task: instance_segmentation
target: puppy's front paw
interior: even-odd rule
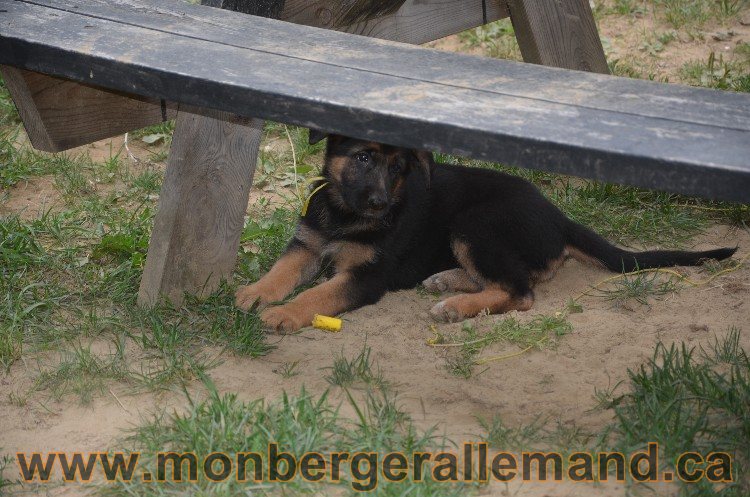
[[[257,283],[247,286],[239,286],[235,294],[235,301],[237,307],[243,310],[249,310],[256,307],[262,309],[272,302],[276,300],[274,295],[272,295]]]
[[[446,300],[444,300],[433,306],[430,312],[431,316],[436,320],[442,322],[456,322],[465,319],[466,317],[462,312],[451,303]]]
[[[277,332],[285,333],[296,331],[306,326],[311,325],[312,317],[306,312],[304,312],[291,303],[283,305],[269,308],[262,312],[260,317],[265,326]]]

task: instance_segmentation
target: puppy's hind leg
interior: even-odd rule
[[[480,291],[482,287],[480,283],[471,278],[471,277],[464,268],[456,268],[435,274],[424,280],[422,284],[427,291],[434,292],[463,292],[472,293]]]
[[[454,322],[476,316],[485,311],[494,314],[504,313],[513,310],[527,311],[532,307],[534,300],[532,292],[518,298],[497,284],[490,284],[478,293],[466,293],[448,298],[438,303],[431,309],[430,313],[437,321]]]
[[[529,275],[520,262],[509,253],[500,253],[501,247],[493,247],[499,252],[479,260],[475,257],[468,242],[457,239],[452,244],[454,255],[470,278],[481,285],[481,290],[475,293],[466,293],[448,298],[435,305],[430,312],[436,320],[454,322],[475,316],[485,311],[492,314],[518,310],[526,311],[532,307],[534,299],[529,283]],[[489,260],[492,266],[486,267]]]

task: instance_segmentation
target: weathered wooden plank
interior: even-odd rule
[[[162,108],[159,102],[130,97],[126,95],[8,66],[1,66],[0,70],[21,117],[32,145],[38,150],[57,152],[96,141],[174,118],[175,112],[170,108]]]
[[[360,37],[353,37],[324,30],[311,30],[302,26],[293,26],[266,19],[249,19],[229,12],[177,4],[169,0],[33,0],[38,3],[77,13],[83,13],[167,32],[294,58],[425,81],[583,107],[720,126],[747,128],[750,118],[750,110],[743,95],[732,96],[722,92],[622,78],[614,78],[603,75],[536,67],[524,64],[443,52]]]
[[[609,70],[590,6],[589,0],[555,0],[551,1],[529,0],[508,0],[513,25],[524,60],[529,62],[562,68],[590,71],[607,74]]]
[[[555,101],[553,89],[571,73],[535,66],[524,66],[533,77],[524,83],[546,89],[541,98],[503,94],[504,82],[493,82],[493,89],[471,87],[473,81],[501,80],[518,65],[503,61],[482,59],[478,68],[473,60],[427,50],[421,70],[447,73],[443,81],[424,81],[413,76],[415,69],[405,64],[413,47],[280,23],[272,24],[285,35],[275,37],[280,45],[300,44],[313,53],[318,38],[346,53],[354,39],[357,45],[369,42],[374,54],[389,46],[388,59],[403,64],[401,76],[377,70],[380,57],[370,57],[376,64],[368,70],[199,39],[7,0],[0,0],[0,50],[0,61],[71,78],[86,79],[103,86],[157,98],[175,98],[183,103],[267,118],[405,146],[435,150],[603,180],[734,200],[750,199],[750,167],[746,159],[750,152],[750,122],[745,118],[750,96],[681,88],[678,93],[686,98],[675,102],[669,86],[641,81],[644,94],[658,97],[669,110],[666,118],[634,113]],[[725,109],[729,124],[699,122],[700,118],[682,110],[685,100],[706,101],[718,109]],[[632,81],[575,72],[594,77],[611,91]],[[449,65],[447,61],[466,60],[467,64]],[[287,38],[289,31],[300,35]]]
[[[203,297],[214,291],[223,279],[230,279],[235,264],[263,126],[262,120],[241,119],[227,112],[201,110],[201,116],[188,110],[179,112],[156,217],[138,297],[139,306],[152,306],[162,297],[180,306],[185,293]]]

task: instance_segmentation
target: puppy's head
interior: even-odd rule
[[[418,151],[335,135],[328,135],[329,139],[325,158],[324,175],[331,185],[340,206],[365,218],[382,219],[402,198],[407,176],[416,168],[424,174],[428,187],[432,160],[430,152]],[[311,131],[310,142],[320,141],[325,135]]]

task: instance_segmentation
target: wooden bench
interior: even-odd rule
[[[607,68],[587,1],[549,2],[539,0],[485,1],[470,9],[463,0],[407,1],[393,12],[351,11],[352,2],[327,0],[288,0],[284,1],[208,0],[210,4],[345,31],[339,32],[169,0],[0,0],[0,68],[35,148],[51,151],[63,150],[177,116],[177,125],[138,301],[149,305],[163,295],[178,303],[184,292],[207,293],[231,273],[234,266],[264,118],[414,148],[427,149],[606,181],[741,202],[750,202],[750,96],[443,52],[351,34],[358,33],[417,44],[511,14],[525,60],[605,73]]]

